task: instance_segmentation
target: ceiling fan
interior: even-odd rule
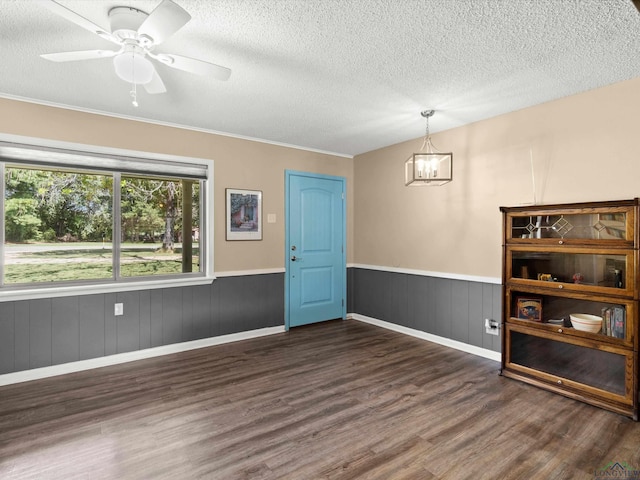
[[[42,54],[41,57],[51,61],[60,62],[113,58],[114,69],[118,77],[132,85],[133,89],[131,93],[133,105],[137,107],[136,86],[141,84],[149,94],[157,94],[167,92],[164,84],[150,59],[176,69],[200,75],[209,76],[223,81],[228,79],[231,73],[231,69],[208,62],[175,54],[154,53],[154,49],[186,24],[191,18],[188,12],[171,0],[164,0],[149,14],[132,7],[119,6],[112,8],[108,12],[110,31],[105,30],[77,13],[52,0],[38,0],[41,4],[53,12],[75,24],[119,46],[119,50],[89,50]]]

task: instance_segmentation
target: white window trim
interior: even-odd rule
[[[208,159],[179,156],[74,143],[57,141],[23,136],[4,134],[0,133],[0,141],[39,147],[56,148],[79,152],[119,156],[126,156],[149,160],[154,160],[203,165],[208,166],[208,176],[204,183],[203,193],[204,193],[206,214],[201,220],[205,227],[207,246],[205,250],[203,276],[165,279],[153,279],[146,277],[140,280],[132,280],[103,283],[89,283],[78,285],[28,287],[17,289],[0,290],[0,302],[44,298],[51,298],[82,295],[113,293],[152,289],[179,287],[210,284],[215,280],[214,269],[214,203],[213,199],[214,171],[214,160]]]

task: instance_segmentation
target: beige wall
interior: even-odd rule
[[[432,135],[437,149],[454,152],[454,182],[441,187],[404,188],[404,160],[421,145],[422,138],[391,146],[350,159],[263,143],[8,100],[0,98],[0,132],[70,142],[202,158],[215,159],[215,271],[284,268],[284,169],[293,169],[347,177],[348,262],[464,275],[500,277],[501,225],[499,206],[544,203],[622,199],[640,196],[640,170],[637,114],[640,110],[640,78],[624,82]],[[226,242],[224,232],[224,191],[226,187],[257,189],[264,191],[263,214],[276,213],[277,224],[263,223],[264,240],[260,242]],[[531,157],[535,174],[535,198],[532,184]]]
[[[639,142],[640,78],[635,79],[432,135],[433,142],[438,150],[454,152],[454,181],[444,186],[404,188],[404,160],[421,146],[422,138],[356,156],[354,160],[355,194],[355,263],[478,276],[501,277],[501,219],[499,207],[543,203],[626,199],[640,196],[640,146]],[[535,174],[535,196],[532,184],[531,157]]]
[[[353,163],[352,159],[217,135],[79,112],[5,99],[0,99],[0,133],[107,147],[209,159],[214,160],[215,192],[214,228],[215,232],[215,272],[280,268],[284,268],[284,170],[289,169],[342,176],[347,178],[347,243],[348,262],[352,262],[353,216]],[[226,242],[225,237],[225,188],[241,188],[263,190],[263,216],[274,212],[277,220],[275,224],[263,223],[263,241]]]

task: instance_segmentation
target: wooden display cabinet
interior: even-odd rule
[[[638,419],[638,272],[638,234],[639,202],[635,200],[522,207],[503,207],[503,275],[502,364],[501,374],[576,399]],[[596,332],[578,330],[572,326],[570,315],[578,313],[603,317],[602,327]]]

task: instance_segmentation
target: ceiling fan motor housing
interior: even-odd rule
[[[112,35],[121,40],[129,40],[127,39],[137,40],[139,36],[137,32],[139,28],[148,16],[148,14],[140,10],[129,7],[114,7],[108,12]]]

